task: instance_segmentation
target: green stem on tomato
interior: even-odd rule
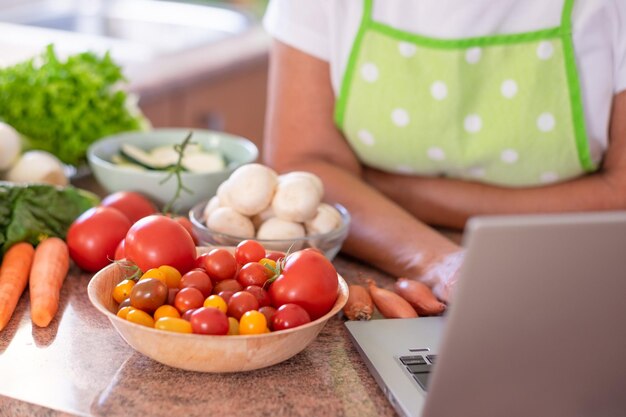
[[[170,213],[174,204],[180,197],[183,191],[193,194],[193,191],[185,187],[182,180],[182,173],[184,169],[182,165],[185,150],[191,139],[194,132],[190,131],[181,144],[177,144],[173,147],[178,154],[178,158],[176,163],[170,170],[169,174],[159,183],[162,184],[168,181],[172,176],[176,177],[177,184],[174,196],[172,198],[163,208],[162,213],[166,215]]]

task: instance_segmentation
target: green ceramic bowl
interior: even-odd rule
[[[205,149],[216,151],[225,156],[226,168],[220,171],[205,173],[182,172],[182,183],[193,193],[182,192],[173,209],[178,212],[187,211],[198,202],[205,201],[216,194],[218,186],[227,179],[236,168],[244,164],[254,162],[260,153],[254,143],[245,138],[221,132],[197,129],[170,128],[138,132],[128,132],[105,137],[92,144],[87,151],[87,159],[95,178],[108,192],[127,191],[137,191],[147,196],[160,205],[166,205],[176,193],[177,182],[174,176],[165,181],[168,175],[166,171],[132,169],[112,162],[119,153],[121,144],[129,143],[145,150],[149,150],[158,146],[181,143],[191,130],[193,131],[192,142],[199,144]]]

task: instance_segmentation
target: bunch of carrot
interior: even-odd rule
[[[31,318],[34,324],[41,327],[47,327],[57,313],[59,305],[60,291],[69,269],[70,260],[68,248],[64,240],[54,237],[50,237],[39,243],[35,249],[30,243],[24,242],[14,244],[5,254],[0,269],[0,332],[7,325],[27,284],[29,285],[31,309]]]

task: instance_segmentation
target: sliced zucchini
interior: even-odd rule
[[[156,170],[164,170],[174,165],[168,160],[162,160],[155,157],[150,153],[132,144],[122,144],[120,148],[121,155],[133,162],[138,164],[146,168]]]
[[[220,154],[213,152],[204,152],[200,153],[195,153],[185,154],[182,161],[182,165],[187,171],[199,173],[213,172],[223,170],[225,167],[225,162],[223,158]]]
[[[156,160],[169,164],[169,166],[174,166],[178,161],[179,156],[178,152],[174,149],[174,145],[167,145],[163,146],[159,146],[149,151],[150,156]]]

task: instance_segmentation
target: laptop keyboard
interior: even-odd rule
[[[411,374],[418,384],[425,390],[427,390],[429,376],[436,359],[436,355],[432,354],[420,355],[402,356],[398,358]]]

